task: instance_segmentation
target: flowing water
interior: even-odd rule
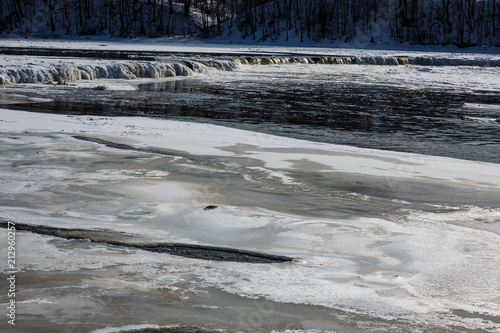
[[[31,97],[48,98],[53,101],[19,106],[20,109],[71,114],[87,114],[107,116],[129,116],[136,115],[205,122],[314,141],[352,145],[360,147],[383,149],[443,156],[482,161],[498,162],[500,99],[497,91],[487,91],[418,86],[383,79],[388,66],[344,65],[289,65],[285,66],[245,66],[239,71],[218,71],[216,75],[206,75],[175,79],[154,80],[138,84],[137,90],[132,93],[128,90],[116,91],[83,89],[56,89],[52,86],[42,86],[37,89],[18,89],[21,93]]]
[[[498,181],[500,157],[500,94],[496,91],[430,87],[394,81],[387,77],[388,66],[297,64],[267,66],[239,65],[238,69],[213,71],[194,76],[123,81],[119,90],[96,90],[85,86],[25,85],[5,87],[0,90],[2,108],[59,114],[56,127],[30,122],[23,131],[3,130],[0,136],[0,215],[2,228],[10,222],[17,223],[17,320],[15,329],[2,320],[0,327],[5,332],[212,332],[500,332],[500,192]],[[0,110],[0,121],[18,126],[7,111]],[[164,124],[163,119],[191,122]],[[243,134],[230,128],[252,131]],[[9,300],[2,294],[3,306]]]

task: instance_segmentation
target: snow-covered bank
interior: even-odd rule
[[[220,39],[213,39],[209,40],[192,38],[145,38],[123,39],[115,38],[111,39],[95,37],[87,39],[59,39],[23,38],[13,37],[11,38],[0,38],[0,47],[41,48],[66,49],[71,50],[81,49],[85,50],[120,51],[148,51],[190,53],[195,54],[274,54],[329,55],[364,57],[369,56],[401,56],[428,57],[471,60],[478,59],[500,59],[500,48],[490,47],[478,47],[463,49],[451,46],[431,46],[396,44],[386,44],[312,43],[289,42],[277,43],[272,42],[250,43],[242,40]]]

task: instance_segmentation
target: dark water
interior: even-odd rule
[[[296,68],[292,71],[287,70],[287,66],[252,66],[252,71],[232,72],[222,72],[218,74],[139,84],[137,91],[100,91],[88,89],[55,88],[46,86],[23,90],[23,94],[35,97],[52,98],[54,102],[12,106],[8,107],[32,111],[109,116],[146,116],[212,123],[314,141],[351,145],[360,147],[383,149],[498,163],[500,159],[500,124],[491,119],[500,119],[500,93],[495,91],[473,91],[462,89],[430,88],[383,81],[370,74],[371,66],[365,66],[366,72],[342,72],[337,74],[320,66],[310,66],[302,72]],[[482,104],[481,108],[467,107],[471,103]]]

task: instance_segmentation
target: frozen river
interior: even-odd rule
[[[10,222],[16,224],[16,327],[0,321],[2,332],[140,332],[176,330],[182,332],[500,332],[500,123],[500,67],[411,65],[313,64],[247,65],[239,61],[237,67],[198,72],[191,76],[126,80],[104,79],[71,82],[67,85],[21,84],[0,87],[0,217],[3,228]],[[0,298],[3,307],[10,301],[5,292]],[[7,237],[1,237],[1,248],[7,248]],[[42,66],[35,56],[31,66]],[[1,268],[6,275],[9,270],[2,262]],[[8,291],[6,280],[0,286]]]
[[[313,141],[351,145],[359,147],[392,150],[499,163],[500,87],[497,79],[500,67],[448,66],[415,66],[339,65],[240,65],[239,69],[226,60],[218,60],[226,66],[226,70],[209,70],[210,74],[160,79],[145,79],[126,81],[109,80],[110,90],[80,89],[95,86],[104,80],[78,82],[78,87],[45,85],[18,87],[8,92],[36,98],[44,102],[19,105],[18,109],[42,112],[107,116],[145,116],[210,123]]]

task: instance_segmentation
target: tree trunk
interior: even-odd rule
[[[184,17],[189,17],[190,8],[191,4],[191,0],[184,0]]]

